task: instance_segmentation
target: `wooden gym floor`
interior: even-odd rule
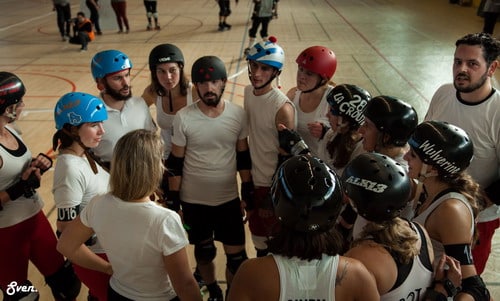
[[[91,43],[87,52],[79,53],[79,46],[61,42],[51,0],[0,0],[0,70],[13,72],[20,76],[27,87],[26,106],[22,119],[17,122],[32,153],[49,152],[54,131],[53,108],[59,97],[70,91],[98,93],[89,68],[91,58],[98,50],[117,49],[128,54],[134,65],[132,72],[134,93],[139,96],[149,81],[148,54],[153,47],[161,43],[173,43],[181,48],[185,57],[188,74],[193,61],[202,55],[217,55],[225,62],[230,76],[225,97],[241,104],[244,86],[249,83],[242,52],[248,43],[249,18],[252,7],[252,0],[240,0],[238,4],[231,2],[232,13],[227,22],[233,25],[231,31],[217,32],[218,6],[215,0],[158,0],[158,8],[162,29],[158,31],[146,31],[146,17],[142,0],[127,0],[127,9],[131,30],[130,34],[117,34],[116,22],[108,0],[100,0],[102,5],[101,18],[104,34]],[[397,96],[413,105],[422,120],[433,93],[442,84],[452,81],[451,69],[455,40],[466,34],[481,31],[482,19],[476,16],[474,7],[464,7],[449,4],[447,0],[282,0],[279,4],[279,17],[270,23],[270,34],[278,37],[278,43],[285,49],[286,61],[280,82],[285,92],[294,85],[296,69],[295,59],[301,50],[314,45],[324,45],[334,50],[338,59],[338,68],[333,78],[336,83],[352,83],[364,87],[374,95],[384,94]],[[493,253],[483,276],[495,299],[500,300],[500,240],[498,232],[494,240]],[[52,173],[48,172],[44,178],[40,191],[45,201],[45,212],[53,224],[56,217],[51,193]],[[30,278],[41,292],[41,301],[52,299],[37,270],[31,267]],[[219,249],[218,264],[218,278],[222,280],[225,260]],[[77,0],[71,0],[73,17],[82,8],[87,9]],[[250,256],[255,256],[249,240],[247,250]],[[78,300],[86,300],[86,290],[82,290]],[[498,88],[498,72],[494,82]]]

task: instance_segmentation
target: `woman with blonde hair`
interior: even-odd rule
[[[157,188],[163,174],[163,142],[158,135],[147,130],[135,130],[122,137],[115,146],[111,167],[110,182],[110,193],[93,198],[76,219],[65,229],[58,243],[58,250],[78,265],[107,273],[111,275],[108,291],[108,300],[191,300],[202,301],[196,281],[189,266],[186,248],[188,241],[179,215],[173,211],[162,207],[148,198]],[[99,238],[109,259],[109,263],[84,248],[83,243],[95,233]]]

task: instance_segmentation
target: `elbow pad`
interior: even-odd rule
[[[171,154],[168,157],[166,162],[168,171],[169,172],[169,176],[182,176],[183,167],[184,163],[184,157],[177,157]]]

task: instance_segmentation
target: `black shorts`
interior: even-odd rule
[[[223,244],[236,246],[245,244],[245,236],[243,220],[240,204],[240,199],[238,198],[217,206],[211,206],[181,202],[184,221],[187,231],[190,243],[194,245],[213,238],[214,240],[219,241]]]
[[[219,16],[227,17],[228,16],[231,14],[230,5],[230,1],[228,0],[220,0],[218,1],[220,10],[219,11]]]

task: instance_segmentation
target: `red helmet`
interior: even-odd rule
[[[325,47],[321,46],[312,46],[302,51],[297,58],[296,62],[299,66],[304,68],[321,76],[323,79],[330,80],[334,74],[336,70],[337,65],[337,61],[335,53],[331,50]]]

